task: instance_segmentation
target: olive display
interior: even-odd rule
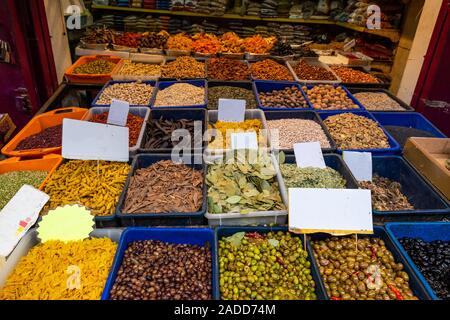
[[[219,252],[220,286],[221,298],[225,300],[316,300],[315,285],[311,273],[311,267],[307,253],[303,248],[301,239],[285,232],[270,232],[266,234],[240,232],[228,238],[224,238],[219,241]]]

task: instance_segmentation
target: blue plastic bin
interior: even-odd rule
[[[184,228],[127,228],[122,234],[112,267],[107,280],[102,296],[102,300],[109,300],[110,296],[110,292],[113,287],[119,270],[121,266],[124,254],[130,243],[140,241],[152,240],[175,244],[184,244],[204,246],[209,243],[212,251],[212,298],[218,301],[219,297],[216,294],[218,289],[217,275],[218,269],[215,258],[217,254],[215,242],[215,235],[213,229],[201,228],[194,228],[190,229]]]
[[[201,209],[197,212],[187,213],[171,212],[173,213],[160,213],[144,212],[137,214],[129,214],[122,212],[128,190],[132,179],[137,170],[150,167],[152,165],[158,162],[166,160],[171,160],[172,154],[158,154],[144,155],[138,155],[134,158],[131,171],[126,182],[124,189],[119,199],[116,212],[116,216],[123,227],[138,226],[173,226],[196,225],[204,225],[204,218],[207,208],[207,187],[205,177],[205,168],[203,164],[203,159],[201,154],[191,156],[191,164],[186,164],[187,166],[203,171],[203,200]],[[194,164],[194,157],[198,161],[202,161],[202,164]]]
[[[265,111],[285,111],[306,110],[312,110],[312,107],[305,93],[302,89],[300,85],[295,82],[282,82],[260,81],[256,81],[253,83],[254,91],[256,96],[257,102],[259,108]],[[298,88],[301,92],[308,106],[307,108],[283,108],[265,107],[262,103],[259,97],[260,93],[264,93],[269,92],[275,90],[279,91],[289,87],[293,87],[293,86]]]
[[[430,242],[438,240],[445,241],[450,241],[450,222],[438,222],[424,223],[406,222],[404,223],[388,223],[386,226],[387,233],[395,245],[404,257],[418,278],[419,278],[428,294],[433,300],[441,300],[436,295],[430,285],[399,241],[398,239],[405,238],[421,239],[426,242]]]
[[[359,116],[363,116],[372,120],[378,123],[380,128],[383,130],[388,139],[389,144],[391,148],[381,149],[363,149],[365,150],[357,149],[353,149],[345,150],[341,149],[337,145],[337,153],[341,153],[344,151],[359,151],[370,152],[374,155],[394,155],[399,154],[401,150],[399,145],[392,137],[378,122],[369,112],[363,111],[319,111],[319,115],[324,122],[328,117],[333,116],[339,114],[348,113],[352,113]]]
[[[418,220],[440,220],[446,215],[450,214],[450,209],[447,204],[421,176],[421,175],[400,156],[376,156],[372,158],[373,173],[378,175],[400,183],[402,192],[416,209],[414,210],[390,211],[379,211],[373,210],[374,217],[381,222],[403,220],[401,221]]]
[[[318,123],[322,128],[330,143],[331,148],[326,148],[322,149],[322,152],[327,153],[331,153],[336,151],[336,145],[334,141],[331,137],[327,128],[317,113],[311,110],[303,111],[305,109],[297,110],[291,112],[281,111],[266,111],[264,112],[266,119],[266,121],[284,119],[297,119],[312,120]],[[286,154],[293,154],[295,150],[291,149],[284,149],[280,151],[282,151]],[[270,129],[269,134],[270,136]]]
[[[359,108],[360,109],[346,109],[338,110],[320,109],[316,109],[314,108],[312,103],[310,102],[311,107],[316,111],[328,112],[337,111],[360,111],[365,110],[364,106],[354,97],[346,87],[340,84],[334,84],[333,87],[335,88],[340,87],[347,93],[347,97],[351,99],[355,105],[356,104]],[[313,87],[321,85],[323,86],[325,84],[317,84],[315,85],[308,85],[306,86],[308,90],[312,89]],[[308,94],[306,91],[305,94],[309,102]]]
[[[415,274],[412,268],[405,258],[395,245],[383,227],[374,226],[374,235],[358,235],[358,238],[375,237],[383,240],[387,249],[392,253],[394,258],[397,263],[402,263],[404,266],[404,271],[407,272],[410,278],[409,283],[410,287],[415,295],[421,300],[431,300],[430,296],[425,289],[423,284]],[[308,249],[312,254],[312,264],[316,270],[319,270],[319,266],[318,263],[314,257],[313,252],[312,241],[318,241],[326,239],[331,237],[330,235],[322,233],[310,235],[309,234],[307,243]],[[318,284],[323,292],[327,300],[331,299],[328,295],[321,276],[319,275],[319,280]]]
[[[101,90],[96,97],[92,103],[91,107],[110,107],[110,105],[103,105],[97,104],[97,102],[103,93],[106,88],[114,84],[121,83],[134,83],[138,81],[109,81]],[[157,81],[142,81],[142,83],[148,84],[152,86],[153,87],[153,91],[151,96],[149,99],[148,103],[145,105],[130,105],[130,107],[150,107],[151,104],[153,104],[154,95],[156,90],[157,85]]]
[[[215,281],[217,284],[215,294],[215,296],[221,298],[220,290],[220,286],[219,249],[219,240],[225,237],[229,237],[239,232],[257,232],[261,234],[266,234],[270,232],[288,232],[288,227],[224,227],[220,227],[215,230],[216,236],[216,246],[215,250],[216,254],[215,258],[216,258],[215,264],[217,267],[216,277]],[[311,263],[311,274],[316,285],[315,291],[318,300],[326,300],[326,295],[323,285],[319,285],[321,280],[319,272],[316,266],[313,266],[313,255],[310,247],[308,244],[307,249],[308,255],[308,259]],[[303,244],[303,235],[292,234],[293,236],[300,237]]]
[[[210,108],[209,103],[210,103],[209,96],[209,89],[212,88],[220,86],[235,87],[246,89],[252,91],[255,101],[256,109],[257,107],[257,100],[253,85],[254,84],[250,81],[208,81],[208,110],[215,110]],[[223,97],[221,98],[228,99],[233,99],[230,97]],[[248,107],[247,105],[247,109],[251,109]]]
[[[182,81],[168,81],[158,82],[157,89],[154,93],[153,99],[152,100],[151,109],[155,110],[162,109],[168,109],[191,108],[201,108],[206,109],[208,104],[208,85],[206,80],[184,80]],[[203,104],[196,105],[178,106],[162,106],[154,107],[157,99],[157,94],[161,91],[171,86],[177,84],[181,83],[187,83],[199,87],[204,88],[205,94],[205,99]]]

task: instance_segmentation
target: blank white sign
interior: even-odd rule
[[[245,122],[246,100],[231,99],[219,99],[218,110],[218,120],[225,122]]]
[[[128,102],[119,100],[113,99],[109,109],[108,118],[107,123],[113,125],[122,126],[122,127],[126,126],[128,118],[130,108],[130,104]]]
[[[355,178],[359,181],[372,181],[372,154],[367,152],[357,152],[343,151],[343,158],[345,162],[351,171]]]

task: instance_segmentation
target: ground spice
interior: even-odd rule
[[[61,147],[62,143],[62,125],[59,125],[45,129],[39,133],[28,137],[21,141],[16,147],[15,151],[19,151],[35,149],[48,148],[52,148]]]

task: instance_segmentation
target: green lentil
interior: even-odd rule
[[[43,171],[15,171],[1,174],[0,175],[0,210],[2,210],[6,205],[14,196],[20,189],[24,185],[30,185],[36,188],[40,186],[47,176],[49,172]]]
[[[116,64],[106,60],[100,59],[101,60],[96,60],[79,66],[75,68],[73,73],[76,74],[107,74],[111,73],[116,65]]]
[[[229,99],[233,99],[246,100],[247,104],[246,109],[256,109],[257,107],[256,100],[254,94],[252,90],[239,87],[227,86],[219,86],[215,87],[208,88],[209,93],[208,102],[208,109],[213,110],[218,110],[218,102],[220,98]]]
[[[316,168],[300,168],[295,164],[281,164],[280,166],[281,172],[287,189],[288,188],[317,188],[340,189],[346,188],[346,181],[338,171],[328,167],[324,169]]]

